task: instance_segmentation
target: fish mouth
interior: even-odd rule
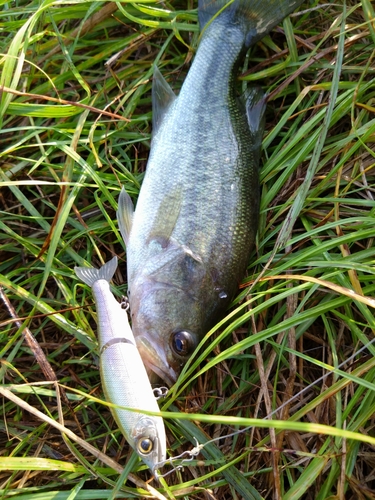
[[[141,336],[136,339],[138,349],[147,370],[152,383],[156,383],[158,381],[153,379],[152,374],[154,374],[159,378],[160,378],[170,387],[177,381],[177,373],[168,363],[165,353],[161,347],[152,345],[146,337]]]

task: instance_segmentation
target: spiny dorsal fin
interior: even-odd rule
[[[132,200],[129,195],[125,190],[123,186],[119,196],[118,205],[118,209],[116,213],[118,223],[120,231],[126,245],[127,245],[132,224],[134,212],[134,206]]]
[[[91,267],[75,267],[74,270],[78,278],[86,284],[91,287],[92,287],[95,282],[101,279],[103,279],[109,282],[112,278],[117,268],[118,263],[117,260],[117,256],[116,256],[106,263],[99,269]]]
[[[168,109],[171,104],[176,98],[175,94],[170,86],[162,75],[157,66],[155,66],[152,87],[152,98],[153,120],[153,136],[156,134]]]

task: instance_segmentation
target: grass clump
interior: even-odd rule
[[[74,265],[100,265],[116,253],[121,259],[115,279],[117,296],[126,294],[125,251],[114,216],[122,184],[135,200],[143,178],[150,144],[152,67],[155,61],[178,92],[198,43],[196,3],[159,4],[149,0],[141,3],[22,1],[4,4],[0,14],[1,40],[0,252],[1,316],[1,415],[0,497],[32,499],[197,498],[367,499],[375,497],[374,466],[375,357],[374,334],[374,192],[375,92],[373,63],[375,44],[374,9],[370,1],[328,3],[321,0],[311,0],[250,51],[239,79],[242,86],[258,82],[270,93],[262,157],[262,202],[257,246],[238,294],[227,316],[206,336],[162,406],[166,419],[169,453],[174,456],[208,441],[197,456],[159,484],[143,482],[150,477],[123,440],[104,403],[97,366],[96,323],[92,297],[73,275]]]

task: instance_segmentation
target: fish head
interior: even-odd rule
[[[132,330],[141,356],[149,375],[154,374],[170,386],[175,382],[181,369],[196,348],[202,335],[202,309],[197,299],[179,287],[158,282],[149,282],[143,282],[141,287],[132,289],[130,299],[132,323]]]
[[[161,417],[155,417],[144,415],[139,418],[132,430],[131,438],[133,447],[142,460],[153,472],[166,461],[166,442],[164,425]]]

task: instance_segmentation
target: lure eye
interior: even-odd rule
[[[175,354],[179,356],[186,356],[193,352],[194,348],[195,348],[196,344],[195,340],[193,336],[189,331],[182,330],[172,334],[171,341],[171,346]]]
[[[140,439],[137,444],[137,448],[138,452],[144,455],[147,455],[151,453],[154,447],[154,445],[153,441],[149,438],[142,438],[144,439]]]

